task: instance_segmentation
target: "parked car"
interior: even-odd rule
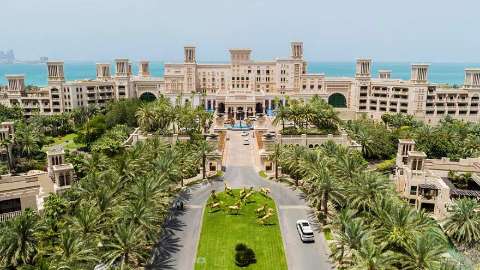
[[[243,143],[243,145],[249,145],[250,143],[248,139],[245,139]]]
[[[247,136],[250,134],[248,132],[244,131],[241,133],[241,136]]]
[[[314,242],[314,236],[313,231],[310,225],[310,223],[306,220],[297,220],[296,224],[297,226],[297,230],[299,234],[299,236],[302,242]]]

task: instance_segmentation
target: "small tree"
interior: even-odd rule
[[[256,256],[253,250],[246,245],[242,243],[238,243],[235,248],[236,252],[235,257],[235,262],[237,266],[244,267],[256,262]]]
[[[278,164],[280,161],[283,150],[281,145],[276,143],[273,150],[270,154],[268,158],[268,159],[274,163],[275,175],[275,179],[278,179]]]

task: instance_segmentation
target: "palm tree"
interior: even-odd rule
[[[102,214],[106,214],[110,212],[112,207],[113,207],[115,200],[115,190],[113,190],[107,186],[105,186],[96,190],[93,194],[93,198],[96,205]]]
[[[67,227],[66,230],[61,234],[59,243],[58,248],[53,256],[55,261],[58,263],[58,269],[73,269],[71,270],[87,267],[93,267],[98,260],[95,254],[95,249],[91,247],[91,246],[86,239],[81,238],[73,234]]]
[[[288,171],[290,176],[295,180],[295,185],[298,186],[298,182],[302,176],[302,172],[300,164],[302,160],[303,156],[305,152],[305,147],[301,146],[293,145],[291,146],[285,147],[285,150],[282,157],[282,166],[286,166],[285,167]]]
[[[446,243],[439,242],[438,237],[427,232],[421,235],[417,235],[412,243],[406,244],[406,253],[398,253],[398,257],[397,259],[398,263],[402,265],[401,269],[410,270],[418,270],[437,269],[441,266],[443,259],[443,255],[446,251]]]
[[[392,185],[388,178],[378,173],[364,171],[357,174],[352,178],[350,183],[346,186],[345,190],[345,194],[348,199],[347,203],[351,208],[360,210],[361,211],[365,211],[371,209],[379,196],[388,196],[391,194],[393,197],[393,190]]]
[[[332,162],[325,158],[318,158],[312,162],[304,163],[304,170],[306,174],[304,178],[307,183],[312,187],[309,196],[312,197],[320,198],[321,202],[321,207],[323,210],[325,217],[328,215],[328,201],[332,200],[339,203],[343,200],[342,188],[338,180],[332,172],[330,168]]]
[[[332,257],[342,266],[345,264],[352,264],[352,257],[355,250],[359,250],[364,242],[366,238],[370,237],[364,225],[362,220],[358,218],[344,220],[341,225],[343,230],[336,231],[334,235],[334,245],[332,251]]]
[[[98,209],[98,208],[93,206],[89,203],[81,204],[76,213],[71,219],[72,228],[75,232],[80,234],[83,239],[87,239],[96,238],[97,233],[102,230],[102,222],[101,224],[102,215]]]
[[[6,152],[7,160],[7,164],[9,173],[11,173],[15,171],[15,163],[13,153],[12,154],[13,139],[9,138],[4,138],[6,139],[0,140],[0,145],[5,148]]]
[[[448,216],[444,225],[445,232],[456,240],[462,243],[469,245],[480,241],[480,213],[478,212],[480,209],[480,204],[476,200],[469,198],[464,198],[462,199],[455,200],[452,206],[451,214]]]
[[[146,131],[153,131],[155,123],[155,114],[150,104],[144,104],[137,110],[136,115],[138,123],[141,128]]]
[[[309,112],[309,116],[310,122],[318,128],[330,131],[337,131],[339,126],[342,122],[338,115],[337,111],[323,99],[316,95],[311,98],[308,104]]]
[[[28,157],[40,150],[39,144],[40,140],[38,136],[38,131],[34,130],[32,126],[25,124],[19,124],[17,130],[16,128],[15,141],[16,145],[19,147],[22,154]]]
[[[278,178],[278,166],[282,156],[283,150],[282,145],[276,143],[273,150],[268,157],[269,160],[274,163],[275,177],[276,181]]]
[[[276,109],[275,113],[275,117],[272,123],[274,125],[278,125],[280,122],[282,125],[282,130],[285,129],[285,121],[289,119],[290,111],[288,107],[281,105],[279,105]]]
[[[48,257],[46,258],[40,257],[36,260],[36,261],[35,265],[23,265],[19,267],[17,267],[17,269],[22,270],[57,270],[59,269],[55,262],[50,259],[52,258]]]
[[[353,251],[353,266],[349,269],[356,270],[391,270],[398,269],[394,266],[395,260],[395,254],[391,251],[385,250],[384,244],[377,244],[370,238],[364,238],[361,243],[360,248]]]
[[[204,139],[197,141],[196,145],[197,153],[201,156],[202,164],[202,169],[203,179],[206,179],[206,162],[207,156],[210,152],[214,150],[213,146],[210,144]]]
[[[127,202],[126,206],[122,208],[119,218],[121,221],[133,224],[134,226],[138,226],[145,235],[149,240],[154,241],[158,239],[159,233],[159,228],[163,219],[163,214],[166,213],[166,208],[159,204],[152,203],[150,200],[145,200],[145,198],[137,198],[135,199],[131,199]]]
[[[344,151],[336,151],[336,161],[333,166],[336,174],[339,178],[346,181],[350,181],[358,174],[363,171],[367,168],[367,163],[362,157],[356,150],[348,150]]]
[[[206,111],[202,108],[204,107],[198,107],[194,110],[197,115],[199,121],[198,122],[199,132],[201,129],[201,132],[206,133],[207,133],[213,122],[214,114],[211,112]]]
[[[183,179],[181,170],[182,170],[178,162],[180,158],[179,153],[173,149],[169,148],[164,155],[158,157],[154,162],[154,166],[155,170],[162,178],[166,179],[171,182],[175,183],[180,180],[183,187]]]
[[[434,232],[434,231],[441,235],[441,233],[433,220],[423,212],[419,212],[407,204],[397,201],[398,199],[386,196],[388,197],[377,197],[375,204],[371,209],[371,227],[375,229],[376,236],[384,241],[388,244],[387,248],[398,249],[404,249],[415,241],[415,237],[429,231]]]
[[[113,165],[111,168],[119,177],[120,182],[124,183],[131,181],[140,174],[142,173],[142,169],[147,169],[141,167],[143,159],[137,158],[135,151],[128,151],[125,155],[121,155],[117,157],[114,161]]]
[[[7,221],[7,224],[0,228],[0,255],[0,264],[8,267],[10,266],[15,267],[28,264],[32,264],[35,256],[37,253],[37,247],[38,241],[35,235],[35,231],[37,227],[38,216],[31,211],[24,211],[21,215],[11,220]]]
[[[114,227],[113,233],[113,237],[107,240],[104,246],[105,252],[103,257],[106,261],[108,267],[115,265],[122,269],[140,266],[148,255],[147,248],[144,237],[144,233],[141,228],[130,223],[120,222]]]
[[[359,128],[358,128],[355,134],[354,139],[362,146],[362,150],[361,150],[364,157],[368,157],[372,156],[373,152],[373,145],[375,142],[370,133],[367,129],[361,127]]]

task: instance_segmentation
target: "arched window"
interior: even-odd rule
[[[221,113],[225,113],[225,104],[222,102],[221,101],[218,105],[218,112]]]
[[[346,104],[346,99],[344,95],[339,93],[335,93],[331,95],[330,95],[328,99],[328,103],[334,107],[339,108],[343,108],[347,107]]]
[[[156,96],[153,94],[149,92],[144,92],[142,95],[141,93],[140,100],[148,102],[156,100]]]

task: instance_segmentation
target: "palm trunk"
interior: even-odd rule
[[[276,181],[278,178],[278,165],[276,160],[275,162],[275,177]]]
[[[340,257],[338,262],[341,267],[343,264],[344,253],[345,251],[344,246],[342,245],[340,253]]]
[[[328,213],[328,191],[324,191],[322,201],[323,210],[325,215],[325,220]]]
[[[206,179],[206,156],[204,153],[202,158],[203,174],[203,179]]]
[[[15,165],[14,163],[12,151],[12,148],[10,144],[8,144],[7,146],[6,144],[7,155],[7,159],[8,169],[9,173],[12,173],[14,170]]]

